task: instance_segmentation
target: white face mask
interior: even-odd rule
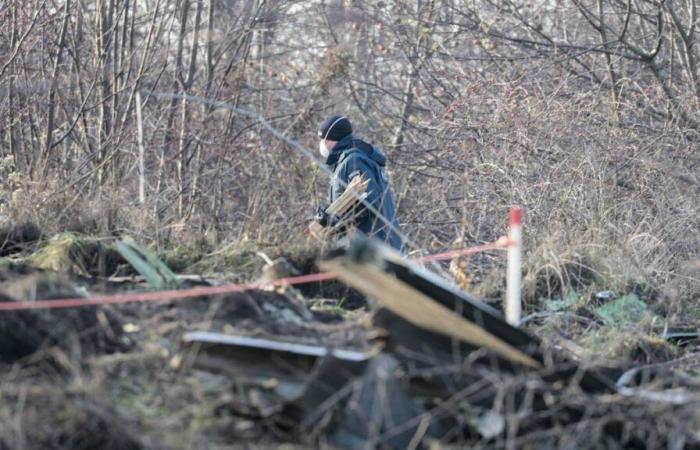
[[[330,152],[326,146],[325,144],[325,140],[321,140],[319,143],[319,151],[323,158],[327,158],[329,156]]]

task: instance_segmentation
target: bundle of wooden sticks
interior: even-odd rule
[[[357,176],[350,181],[345,190],[333,203],[326,208],[326,212],[331,221],[326,228],[316,221],[313,221],[309,226],[309,234],[320,239],[324,239],[335,233],[349,223],[354,216],[356,206],[361,204],[369,195],[366,191],[370,181],[363,176]],[[337,221],[332,220],[337,217]]]

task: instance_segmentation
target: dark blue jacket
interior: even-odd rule
[[[399,225],[395,215],[395,209],[385,169],[386,159],[379,149],[363,141],[348,135],[336,144],[327,158],[326,163],[333,172],[329,199],[332,204],[344,191],[347,184],[358,175],[363,175],[370,180],[367,190],[369,194],[366,200],[390,222],[392,227],[365,207],[354,221],[356,227],[364,233],[386,242],[396,249],[401,250],[403,246],[402,241],[398,233]]]

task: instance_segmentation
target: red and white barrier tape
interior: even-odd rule
[[[464,249],[455,250],[433,255],[429,255],[415,258],[416,262],[423,263],[446,260],[456,258],[462,256],[466,256],[480,252],[491,250],[503,249],[508,248],[511,244],[510,239],[504,237],[493,243],[485,244]]]
[[[267,282],[258,282],[228,285],[200,287],[188,289],[138,293],[95,296],[86,298],[75,298],[12,302],[0,302],[0,312],[8,311],[68,308],[73,307],[118,304],[138,302],[152,302],[166,300],[184,299],[256,290],[266,287],[273,287],[291,285],[297,285],[334,279],[337,275],[325,272],[279,279]],[[417,262],[422,263],[447,260],[484,251],[508,248],[512,244],[508,238],[501,238],[497,242],[488,244],[415,258]]]

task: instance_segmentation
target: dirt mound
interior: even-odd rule
[[[35,242],[41,238],[41,232],[37,226],[32,222],[14,223],[0,223],[0,257],[9,255],[21,251],[25,244]]]
[[[13,362],[46,348],[56,346],[69,354],[75,352],[81,355],[100,353],[111,353],[128,349],[132,344],[123,334],[121,322],[110,308],[105,307],[65,308],[64,309],[8,311],[0,313],[0,340],[3,344],[3,349],[0,353],[0,361]],[[0,284],[0,298],[5,301],[55,299],[84,297],[86,292],[54,274],[35,274],[16,280]]]
[[[0,392],[0,437],[0,450],[28,449],[117,450],[137,450],[143,447],[137,438],[131,434],[124,420],[115,412],[95,401],[79,395],[66,394],[50,386],[20,388],[19,393]]]

